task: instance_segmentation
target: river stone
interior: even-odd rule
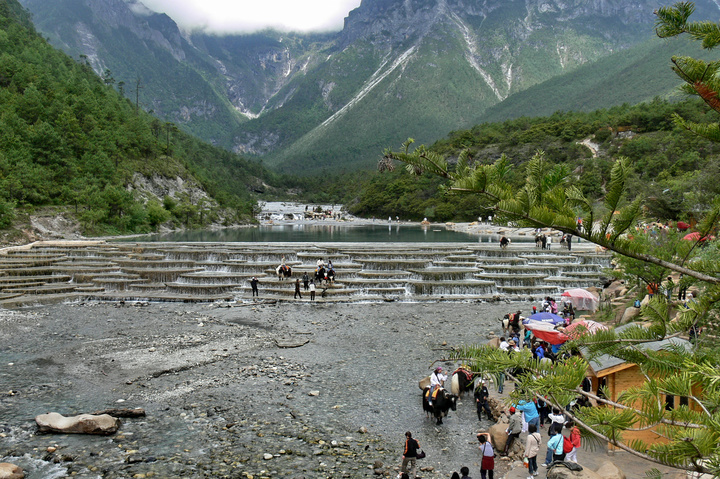
[[[613,462],[607,461],[602,464],[602,465],[596,472],[599,476],[605,479],[626,479],[625,475]]]
[[[10,463],[0,463],[0,479],[23,479],[25,476],[24,471],[18,466],[14,464]]]
[[[626,308],[624,312],[620,321],[620,324],[626,324],[635,320],[635,319],[640,313],[640,308],[636,308],[633,306]]]
[[[565,466],[565,462],[561,462],[550,467],[547,473],[547,479],[605,479],[604,477],[589,469],[585,468],[579,471],[572,470]]]
[[[74,433],[83,434],[95,434],[106,435],[115,433],[119,429],[120,421],[118,419],[106,414],[98,415],[83,414],[72,417],[67,417],[55,412],[36,416],[35,420],[38,426],[40,432]]]
[[[499,337],[495,337],[487,341],[486,345],[493,348],[499,348],[500,344],[500,339]]]

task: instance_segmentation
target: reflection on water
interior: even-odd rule
[[[379,225],[357,225],[289,224],[285,225],[265,225],[230,229],[190,231],[167,234],[128,238],[123,241],[188,242],[478,242],[478,236],[449,230],[440,226],[413,226],[397,224]]]

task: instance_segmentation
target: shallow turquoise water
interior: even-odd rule
[[[492,239],[448,230],[443,227],[433,226],[406,226],[395,224],[360,225],[356,226],[351,225],[293,224],[291,225],[266,225],[209,231],[205,230],[128,238],[127,241],[188,242],[415,242],[419,243],[426,242],[485,242]]]

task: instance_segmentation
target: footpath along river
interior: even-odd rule
[[[331,304],[317,303],[239,304],[63,304],[18,311],[0,311],[0,459],[25,467],[28,478],[66,477],[95,478],[193,477],[234,478],[350,478],[377,477],[371,467],[377,460],[384,464],[382,477],[396,477],[406,429],[413,432],[428,455],[418,465],[434,469],[420,473],[423,478],[446,478],[466,464],[474,477],[480,477],[476,432],[491,425],[477,420],[473,399],[467,395],[440,427],[423,414],[417,381],[430,373],[432,362],[443,357],[448,346],[486,341],[489,331],[500,333],[499,317],[511,310],[529,311],[530,303],[428,303]],[[37,434],[34,416],[54,410],[68,416],[114,407],[145,408],[146,418],[124,420],[119,432],[111,436],[88,436]]]

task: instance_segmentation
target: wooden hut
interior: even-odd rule
[[[606,387],[607,399],[616,402],[622,392],[632,387],[640,387],[646,380],[645,376],[637,365],[612,356],[604,355],[589,361],[588,376],[592,382],[592,390],[597,394],[601,387]],[[623,433],[624,442],[639,439],[649,444],[665,440],[652,429],[638,431],[627,431]],[[690,351],[692,347],[691,342],[678,338],[672,338],[666,340],[644,343],[643,348],[654,351],[660,351],[670,346],[680,346]],[[665,408],[670,410],[682,405],[689,405],[687,397],[678,397],[667,395],[665,399]],[[694,403],[689,407],[698,407]]]

